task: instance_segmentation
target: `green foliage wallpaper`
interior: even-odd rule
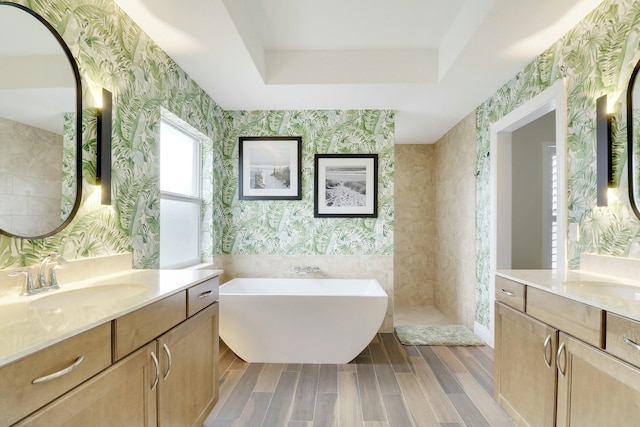
[[[226,160],[223,204],[230,213],[226,218],[223,233],[223,252],[227,254],[372,255],[391,255],[393,250],[394,112],[381,110],[315,111],[237,111],[228,113],[229,123],[224,140],[224,152]],[[314,157],[315,153],[375,153],[379,154],[378,175],[378,218],[314,218]],[[238,136],[302,136],[302,200],[292,201],[250,201],[238,200]],[[382,224],[384,231],[381,236],[374,233],[376,224]]]
[[[159,264],[159,122],[163,108],[195,128],[211,139],[204,147],[203,159],[204,191],[202,243],[202,257],[226,254],[393,254],[393,157],[394,113],[389,111],[301,111],[225,112],[169,57],[111,0],[17,0],[48,20],[64,38],[78,64],[83,88],[83,198],[76,217],[62,232],[45,239],[18,239],[0,235],[0,268],[36,264],[47,252],[56,251],[69,259],[90,257],[133,251],[135,268],[157,268]],[[317,153],[379,153],[379,219],[314,219],[313,214],[313,154]],[[301,135],[303,139],[303,201],[237,201],[237,140],[239,135]],[[100,104],[95,97],[103,87],[113,92],[113,159],[112,206],[100,206],[99,188],[95,186],[96,151],[96,107]],[[382,224],[384,232],[378,236],[373,231],[376,224]]]
[[[225,120],[223,111],[111,0],[25,0],[16,2],[31,8],[50,22],[66,41],[79,66],[83,89],[83,199],[76,218],[60,233],[45,239],[15,239],[0,234],[0,267],[35,264],[48,251],[56,251],[70,259],[133,251],[135,267],[158,268],[159,202],[159,184],[158,139],[161,108],[166,109],[189,123],[212,140],[204,150],[205,188],[209,189],[203,208],[203,256],[221,253],[221,222],[212,219],[224,217],[222,202],[222,170],[212,165],[222,163],[222,139]],[[113,206],[101,206],[95,185],[96,125],[95,114],[98,103],[92,94],[99,93],[103,86],[114,94],[113,127]]]
[[[568,149],[568,221],[580,224],[580,242],[569,242],[568,268],[578,268],[580,253],[591,253],[623,257],[640,258],[640,222],[629,209],[627,193],[625,91],[634,66],[640,58],[640,2],[633,0],[605,0],[599,7],[557,42],[539,56],[477,109],[477,167],[480,173],[477,179],[476,194],[477,299],[476,320],[485,326],[489,325],[489,306],[491,298],[488,294],[490,277],[489,252],[490,200],[489,160],[486,156],[490,145],[489,129],[491,124],[543,91],[559,79],[565,78],[567,83]],[[615,198],[606,208],[596,207],[595,100],[604,94],[616,101],[614,135],[615,140],[614,171],[617,188],[613,191]]]

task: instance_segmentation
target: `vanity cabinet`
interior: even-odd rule
[[[158,386],[158,426],[201,426],[217,401],[218,397],[217,383],[218,377],[217,369],[218,345],[218,304],[216,303],[165,334],[157,340],[160,371],[160,378]]]
[[[556,406],[556,380],[555,357],[558,344],[558,330],[551,327],[505,305],[498,302],[496,306],[494,376],[494,394],[497,401],[518,425],[541,426],[553,426]]]
[[[108,367],[111,363],[111,328],[109,323],[94,328],[0,368],[0,427],[12,424]]]
[[[141,426],[201,426],[218,399],[218,392],[219,310],[213,290],[219,283],[216,277],[157,301],[84,333],[71,338],[2,369],[0,373],[14,372],[15,381],[1,381],[0,397],[14,399],[15,408],[2,402],[2,418],[0,425],[11,425],[22,418],[15,426]],[[73,362],[78,357],[76,353],[84,355],[87,364],[80,363],[77,370],[48,383],[43,389],[48,394],[38,393],[24,378],[40,375],[41,371],[48,372],[59,365],[50,366],[49,359],[62,363],[70,357]],[[16,388],[18,383],[25,383],[23,391]],[[49,393],[47,387],[54,387]]]
[[[149,427],[157,425],[156,392],[157,386],[155,386],[156,372],[151,356],[156,350],[156,343],[154,342],[145,346],[78,387],[16,425],[22,427],[49,427],[54,426],[77,427],[87,427],[140,426]]]
[[[640,415],[640,370],[606,353],[568,335],[562,333],[560,339],[561,350],[558,357],[558,377],[557,426],[608,426],[625,427],[638,426]]]
[[[575,427],[590,426],[637,426],[640,418],[640,346],[634,346],[640,339],[640,322],[622,317],[593,306],[526,285],[516,284],[524,287],[525,302],[522,310],[514,308],[520,304],[504,304],[505,295],[499,295],[507,278],[496,282],[496,305],[494,397],[519,426]]]

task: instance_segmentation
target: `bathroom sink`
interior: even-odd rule
[[[571,294],[583,296],[593,295],[628,299],[640,301],[640,287],[633,286],[610,282],[600,281],[567,281],[562,283],[565,285],[565,291]]]
[[[149,286],[141,284],[115,284],[109,285],[94,286],[70,290],[63,290],[41,296],[37,299],[31,302],[31,307],[39,309],[52,310],[68,307],[91,306],[96,306],[110,303],[142,294],[148,290]]]

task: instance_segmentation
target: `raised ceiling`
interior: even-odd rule
[[[600,0],[222,0],[114,0],[225,110],[306,109],[396,109],[396,143],[433,143],[490,96],[535,57],[561,37],[599,4]]]

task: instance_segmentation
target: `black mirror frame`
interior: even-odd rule
[[[639,61],[632,72],[627,90],[627,152],[628,186],[629,200],[632,209],[638,219],[640,219],[640,211],[634,190],[635,186],[634,184],[635,180],[634,171],[635,173],[634,150],[633,113],[633,91],[636,79],[640,71],[640,61]]]
[[[36,236],[26,236],[16,235],[1,229],[0,233],[11,237],[31,240],[45,238],[53,235],[59,232],[67,226],[73,219],[78,211],[82,195],[82,95],[82,88],[79,70],[76,62],[69,48],[64,40],[53,26],[49,22],[36,12],[23,5],[4,1],[0,1],[0,6],[8,6],[15,7],[22,10],[31,15],[45,26],[56,39],[67,57],[76,81],[76,184],[76,198],[72,208],[64,222],[54,229],[44,234]]]

